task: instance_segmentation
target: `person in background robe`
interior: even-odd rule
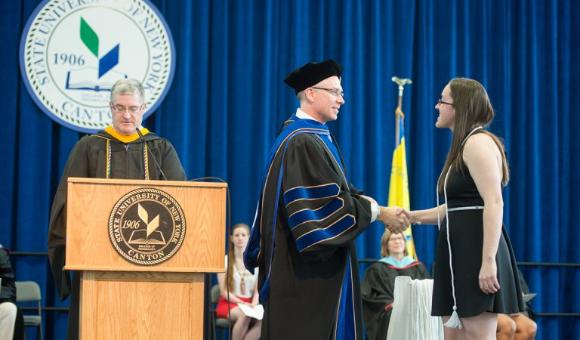
[[[381,239],[381,254],[382,258],[370,266],[365,273],[365,277],[361,285],[361,292],[367,335],[367,339],[372,340],[383,340],[387,338],[388,329],[394,298],[395,280],[397,276],[408,276],[412,279],[428,279],[430,276],[424,265],[420,262],[415,260],[407,255],[405,236],[401,233],[393,233],[386,229]]]
[[[77,274],[71,275],[63,269],[65,262],[67,185],[68,177],[162,180],[185,180],[186,176],[175,149],[169,141],[141,127],[143,115],[146,107],[144,88],[138,80],[124,79],[116,82],[111,90],[110,105],[112,116],[112,124],[97,134],[85,136],[78,141],[70,154],[53,201],[50,218],[48,244],[49,260],[55,284],[63,300],[72,294],[68,323],[68,339],[78,339],[79,307],[79,292],[80,282]]]
[[[376,201],[353,188],[347,179],[345,166],[335,139],[331,134],[326,123],[337,119],[340,108],[345,102],[341,80],[342,69],[333,59],[318,63],[308,63],[289,74],[285,81],[295,92],[301,105],[286,122],[271,150],[248,247],[245,253],[246,268],[259,267],[260,300],[265,310],[261,333],[261,340],[293,340],[362,339],[362,321],[356,255],[353,240],[372,222],[379,219],[391,228],[402,230],[408,223],[408,213],[400,208],[379,207]]]

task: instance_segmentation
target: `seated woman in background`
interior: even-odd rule
[[[532,311],[531,300],[535,294],[529,294],[531,293],[522,273],[518,269],[518,274],[525,304],[525,311],[521,313],[511,314],[512,315],[498,313],[497,318],[497,333],[496,331],[497,340],[530,340],[535,339],[537,329],[537,325],[534,320],[535,313]]]
[[[218,282],[221,295],[216,308],[216,316],[219,318],[229,319],[234,322],[231,339],[236,340],[248,340],[259,339],[260,335],[261,321],[246,316],[238,306],[239,302],[251,305],[257,305],[259,302],[259,296],[257,287],[258,269],[252,275],[245,267],[243,261],[243,254],[248,242],[250,231],[248,225],[240,223],[235,225],[232,230],[229,241],[229,251],[225,258],[226,268],[226,273],[217,274]]]
[[[510,315],[506,314],[498,313],[497,318],[497,340],[531,340],[535,338],[537,327],[535,322],[523,313],[519,313]]]
[[[363,311],[366,324],[367,338],[371,340],[379,339],[383,340],[387,338],[388,328],[394,298],[393,294],[394,292],[395,278],[398,276],[408,276],[414,279],[422,279],[431,278],[423,264],[407,256],[405,236],[401,233],[392,233],[386,229],[381,239],[381,259],[371,265],[366,271],[364,280],[361,286],[361,295],[363,302]]]

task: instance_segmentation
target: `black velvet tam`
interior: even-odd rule
[[[284,81],[288,85],[294,89],[296,93],[301,92],[301,91],[318,83],[323,80],[332,76],[336,76],[340,78],[342,73],[342,68],[336,61],[329,59],[319,63],[310,62],[291,72]]]

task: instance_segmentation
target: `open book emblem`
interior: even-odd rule
[[[161,190],[153,188],[141,188],[129,192],[119,199],[111,211],[109,219],[109,238],[114,248],[123,258],[132,263],[142,265],[154,265],[170,259],[180,248],[184,240],[186,232],[186,224],[185,217],[181,208],[175,199],[167,193]]]
[[[159,244],[163,245],[166,244],[165,239],[162,232],[158,231],[159,223],[159,215],[156,216],[149,222],[147,210],[143,208],[141,204],[138,204],[138,215],[144,223],[146,227],[145,229],[137,230],[133,231],[127,243],[139,245],[142,244]]]
[[[120,72],[113,71],[112,69],[119,64],[120,43],[118,43],[102,55],[100,55],[101,43],[98,33],[94,30],[84,17],[80,16],[80,39],[89,54],[86,58],[94,59],[96,63],[96,67],[92,66],[87,66],[83,61],[82,66],[70,69],[66,74],[65,88],[69,90],[93,91],[97,92],[102,91],[110,91],[114,83],[118,80],[127,78],[127,74]]]
[[[170,87],[175,69],[175,50],[170,30],[161,14],[150,1],[136,0],[110,1],[81,1],[47,0],[41,2],[28,20],[23,30],[19,57],[23,82],[35,103],[52,119],[58,123],[80,132],[91,133],[104,129],[111,121],[109,102],[110,92],[114,83],[121,79],[131,78],[140,80],[144,86],[146,102],[145,118],[149,117],[162,102]]]

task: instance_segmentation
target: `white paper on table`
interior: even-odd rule
[[[238,303],[238,305],[240,309],[246,316],[254,318],[258,320],[262,320],[264,312],[264,308],[261,304],[255,305],[255,306],[243,303]]]

